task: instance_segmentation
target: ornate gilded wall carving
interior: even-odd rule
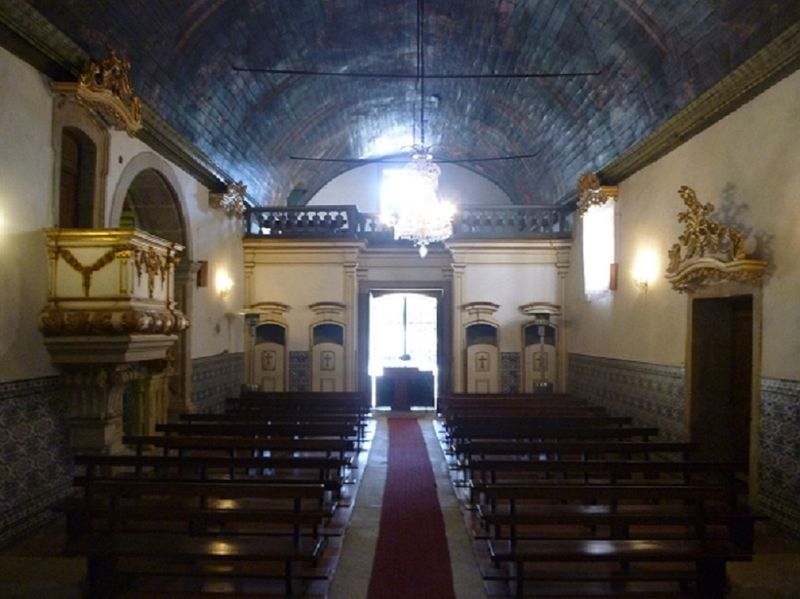
[[[578,207],[578,214],[582,215],[593,206],[598,206],[604,204],[611,199],[616,199],[618,192],[618,186],[603,185],[598,176],[590,172],[586,172],[580,177],[577,186],[578,196],[579,200]]]
[[[132,137],[142,128],[142,109],[141,100],[135,95],[129,74],[131,66],[130,62],[120,57],[112,47],[107,46],[108,56],[100,62],[92,62],[80,75],[77,83],[59,82],[54,84],[53,88],[56,92],[75,96],[78,102],[86,106],[111,126],[124,130]]]
[[[670,250],[666,277],[677,291],[682,292],[690,291],[698,287],[724,281],[735,281],[753,284],[760,284],[766,270],[767,262],[748,258],[747,255],[754,249],[742,231],[734,227],[717,222],[710,217],[716,208],[710,203],[702,204],[698,199],[693,189],[683,185],[678,192],[687,207],[685,211],[678,213],[678,222],[684,224],[684,230]]]
[[[209,202],[210,206],[224,211],[229,217],[242,218],[247,207],[246,199],[246,194],[247,186],[240,181],[238,182],[229,182],[225,193],[211,193],[209,196]]]

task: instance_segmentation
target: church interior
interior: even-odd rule
[[[0,0],[0,596],[18,597],[795,597],[800,580],[800,3],[795,0]],[[173,567],[191,582],[180,590],[122,584],[154,573],[108,575],[123,569],[116,494],[170,493],[207,483],[207,492],[222,494],[213,514],[204,495],[189,529],[221,529],[240,550],[284,567],[265,590],[186,575],[189,562],[200,571],[196,542]],[[344,476],[319,481],[327,500],[346,506],[324,520],[327,531],[314,547],[314,576],[293,571],[300,545],[319,535],[298,533],[311,516],[293,511],[291,559],[249,529],[244,542],[220,515],[257,486],[250,478],[317,459],[310,430],[344,443],[344,412],[355,414]],[[685,522],[691,505],[691,539],[630,533],[674,486],[673,511],[657,518]],[[486,481],[510,488],[533,483],[554,499],[547,525],[583,527],[576,537],[540,530],[543,507],[508,498]],[[205,470],[238,459],[249,484],[212,492]],[[605,443],[604,463],[562,465],[570,449],[553,444]],[[561,562],[581,571],[587,591],[551,592]],[[223,433],[230,456],[211,458],[188,437]],[[389,517],[430,494],[432,512],[410,526]],[[419,489],[395,482],[409,455],[423,452]],[[195,459],[202,478],[166,483],[166,471]],[[414,579],[381,578],[422,547]],[[286,445],[265,445],[279,433],[242,422],[244,412],[285,428]],[[694,564],[679,574],[648,566],[645,544],[664,561]],[[586,555],[611,550],[613,576]],[[146,550],[166,556],[181,534]],[[89,494],[113,497],[100,517]],[[590,480],[603,488],[601,499],[582,495]],[[445,575],[426,581],[430,563],[444,564]],[[727,492],[723,506],[696,508]]]

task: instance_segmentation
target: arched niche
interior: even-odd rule
[[[254,358],[255,381],[261,391],[281,392],[286,390],[287,353],[286,349],[287,337],[287,328],[285,324],[274,321],[268,321],[256,325],[254,332]]]
[[[291,309],[288,305],[278,302],[266,301],[257,303],[246,309],[245,320],[250,332],[251,343],[247,349],[247,380],[250,387],[258,390],[279,392],[288,390],[288,348],[289,330],[285,315]]]
[[[475,323],[466,326],[465,330],[467,361],[466,369],[467,377],[467,393],[494,393],[499,392],[499,333],[497,325],[493,323]]]
[[[499,309],[499,305],[489,302],[471,302],[460,307],[466,314],[464,329],[466,389],[468,393],[499,393],[499,383],[500,379],[499,324],[493,317],[494,313]]]
[[[311,357],[311,373],[312,391],[322,391],[327,392],[344,391],[345,387],[346,362],[345,349],[345,337],[346,329],[344,319],[346,305],[336,302],[319,302],[309,306],[316,316],[310,327]]]
[[[555,391],[558,385],[559,375],[558,369],[559,357],[559,328],[558,324],[561,313],[559,306],[544,302],[535,302],[520,306],[520,312],[533,319],[522,325],[523,366],[522,370],[523,384],[523,393],[547,393]]]

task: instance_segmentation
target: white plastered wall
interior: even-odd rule
[[[52,224],[51,205],[53,173],[52,136],[52,100],[47,81],[34,70],[0,47],[0,164],[0,382],[54,375],[56,371],[52,368],[37,327],[38,311],[45,305],[47,292],[47,257],[42,229]]]
[[[694,188],[700,201],[713,203],[718,214],[731,204],[736,208],[736,223],[768,238],[767,249],[774,270],[763,286],[762,355],[761,376],[800,380],[800,197],[800,73],[795,73],[659,160],[622,182],[619,187],[617,249],[619,268],[619,288],[605,301],[587,302],[583,297],[580,235],[576,236],[569,279],[570,326],[568,330],[570,351],[583,354],[683,366],[686,337],[687,298],[672,289],[663,276],[669,247],[676,242],[684,227],[677,222],[677,213],[686,208],[676,192],[682,184]],[[645,293],[633,284],[632,269],[638,252],[650,249],[659,257],[658,272]]]

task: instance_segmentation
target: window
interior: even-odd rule
[[[609,200],[605,204],[591,207],[583,216],[583,254],[584,288],[587,297],[599,296],[608,292],[610,288],[611,268],[615,260],[614,202]]]
[[[60,182],[59,197],[59,226],[63,228],[92,228],[94,224],[94,181],[96,152],[94,143],[83,132],[75,128],[64,128],[62,135]]]

